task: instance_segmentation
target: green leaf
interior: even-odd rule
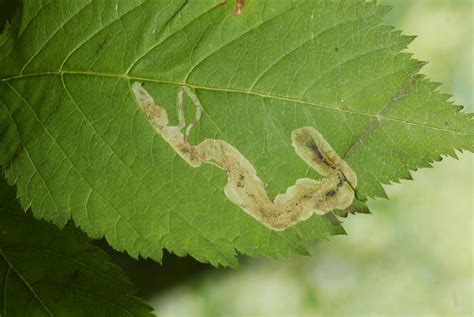
[[[131,94],[130,84],[135,81],[146,83],[147,89],[167,111],[173,124],[177,122],[175,99],[179,85],[192,86],[204,106],[203,118],[190,137],[194,145],[207,138],[221,139],[233,145],[251,161],[272,196],[284,191],[300,177],[320,178],[296,154],[291,146],[291,131],[304,126],[314,126],[358,174],[357,201],[349,211],[364,211],[366,197],[385,196],[382,185],[410,176],[410,170],[428,166],[443,155],[454,155],[455,148],[473,150],[473,120],[436,90],[437,86],[417,73],[423,64],[402,51],[413,39],[379,23],[389,8],[360,0],[344,1],[265,1],[247,0],[240,16],[232,15],[234,2],[217,0],[41,1],[25,1],[21,16],[4,37],[0,58],[0,120],[2,149],[0,159],[9,181],[16,184],[22,205],[31,208],[36,217],[48,219],[61,226],[71,217],[89,235],[97,238],[104,235],[113,248],[160,261],[163,247],[179,255],[190,254],[197,259],[215,264],[236,265],[236,251],[250,255],[284,256],[294,253],[305,253],[304,241],[324,238],[343,229],[330,224],[326,218],[316,216],[282,232],[269,230],[232,204],[224,195],[225,173],[213,166],[189,167],[150,126]]]
[[[7,185],[3,177],[0,177],[0,235],[0,310],[4,316],[146,316],[152,316],[151,308],[134,296],[133,287],[117,266],[111,263],[105,252],[90,244],[90,239],[72,226],[67,226],[61,231],[54,225],[34,219],[30,214],[23,211],[15,197],[15,190]]]

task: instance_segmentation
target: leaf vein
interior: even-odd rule
[[[87,7],[93,3],[89,1],[86,5],[81,8],[76,12],[66,19],[51,35],[43,44],[29,59],[20,70],[20,75],[22,75],[27,66],[35,59],[38,55],[63,27],[67,24],[75,17],[81,13]]]
[[[32,285],[30,285],[23,275],[16,269],[7,257],[3,249],[0,249],[0,254],[8,265],[11,271],[12,269],[22,282],[29,290],[33,296],[38,302],[48,315],[53,316],[54,316],[47,306],[46,305],[41,299],[34,289]]]

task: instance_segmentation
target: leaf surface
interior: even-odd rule
[[[117,266],[112,264],[104,252],[89,243],[90,239],[81,232],[69,225],[62,230],[49,223],[34,219],[30,213],[25,213],[16,199],[14,188],[7,185],[4,178],[0,176],[0,234],[0,310],[3,316],[152,316],[150,307],[134,296],[133,287]]]
[[[104,236],[114,248],[160,261],[163,247],[179,255],[190,254],[197,259],[215,264],[236,265],[236,250],[244,254],[280,256],[305,252],[304,242],[344,231],[318,215],[282,232],[269,230],[228,201],[223,193],[226,177],[224,172],[212,166],[193,168],[186,164],[150,126],[134,100],[129,87],[133,81],[143,82],[158,103],[166,108],[172,123],[177,123],[175,100],[179,85],[192,87],[205,107],[202,119],[191,135],[191,143],[196,144],[207,138],[221,139],[233,145],[251,161],[272,197],[284,191],[300,177],[320,178],[296,154],[291,145],[291,131],[302,126],[314,126],[358,174],[357,200],[350,211],[363,211],[367,197],[385,196],[382,185],[410,177],[410,170],[428,166],[443,155],[454,155],[454,149],[473,149],[473,123],[471,115],[459,113],[460,108],[447,101],[449,97],[436,91],[437,86],[418,73],[422,63],[401,52],[413,39],[379,23],[389,8],[360,0],[344,1],[245,1],[242,16],[232,16],[234,1],[203,0],[93,1],[37,1],[27,2],[16,22],[3,36],[0,54],[2,151],[0,159],[10,183],[16,183],[23,207],[32,206],[33,214],[62,226],[70,217],[93,238]]]

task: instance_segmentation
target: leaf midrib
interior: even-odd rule
[[[38,302],[41,306],[50,316],[54,316],[53,314],[35,291],[33,287],[13,265],[9,260],[3,251],[3,249],[0,249],[0,256],[2,257],[9,267],[11,271],[15,272],[15,273],[22,282],[29,290],[33,296]],[[6,308],[6,303],[4,303],[4,308]],[[5,280],[5,285],[6,287],[7,280]]]
[[[70,71],[65,70],[58,72],[41,72],[15,76],[1,79],[2,82],[6,82],[34,77],[51,76],[76,75],[81,76],[91,76],[117,78],[132,81],[151,82],[161,84],[168,84],[180,86],[187,86],[197,90],[202,90],[233,93],[256,96],[267,99],[271,99],[300,104],[306,106],[313,106],[334,111],[338,111],[355,115],[365,116],[373,119],[390,121],[403,124],[415,126],[427,129],[467,136],[474,136],[474,133],[455,130],[448,128],[442,128],[421,123],[392,118],[379,113],[371,113],[347,109],[338,107],[328,104],[312,102],[304,100],[281,96],[266,94],[253,91],[229,88],[224,88],[200,85],[183,82],[163,80],[154,79],[152,78],[132,76],[124,74],[119,74],[88,71]]]

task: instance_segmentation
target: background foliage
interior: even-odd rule
[[[152,316],[150,307],[134,296],[134,288],[116,265],[112,264],[104,252],[90,243],[91,239],[71,224],[60,230],[52,224],[33,218],[30,212],[25,212],[17,201],[15,188],[7,185],[5,179],[0,176],[0,309],[2,316],[96,316],[100,314],[104,316]]]

